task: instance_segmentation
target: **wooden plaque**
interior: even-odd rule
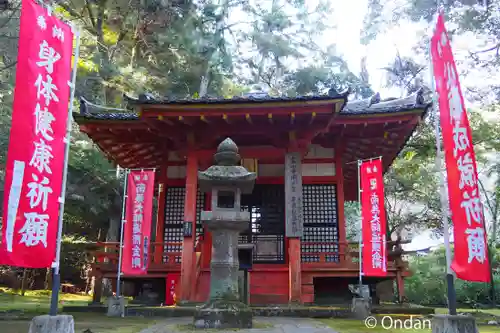
[[[303,198],[302,183],[301,160],[301,155],[297,152],[292,153],[287,153],[285,159],[285,184],[286,218],[286,237],[303,237]]]

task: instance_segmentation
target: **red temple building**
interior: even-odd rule
[[[258,173],[253,193],[242,197],[242,204],[252,215],[251,225],[240,237],[240,287],[242,300],[254,305],[297,303],[308,304],[320,302],[322,297],[351,300],[348,284],[356,284],[359,276],[358,244],[347,240],[344,201],[358,201],[357,160],[382,156],[384,168],[388,169],[422,118],[429,106],[420,92],[403,99],[380,100],[378,94],[369,99],[347,102],[348,93],[340,93],[330,90],[328,95],[291,98],[252,96],[227,99],[157,100],[145,95],[128,101],[134,111],[118,113],[112,112],[97,112],[83,100],[79,114],[73,115],[81,131],[87,134],[111,161],[123,168],[156,168],[157,213],[154,219],[150,249],[148,274],[141,276],[123,276],[125,295],[149,297],[156,303],[172,304],[172,290],[177,301],[204,302],[208,299],[212,239],[200,222],[200,211],[210,209],[211,199],[197,189],[197,173],[211,165],[214,152],[220,142],[229,137],[238,145],[243,164],[248,170]],[[284,166],[285,154],[300,151],[303,189],[303,237],[287,237],[285,233],[285,187]],[[102,278],[116,280],[119,244],[115,243],[97,243],[92,273],[95,278],[94,301],[100,300]],[[403,295],[403,278],[409,275],[408,266],[389,241],[388,261],[388,275],[385,279],[364,277],[364,283],[373,286],[384,280],[397,280],[399,298]],[[194,221],[191,232],[185,232],[186,221]]]

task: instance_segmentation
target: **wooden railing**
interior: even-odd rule
[[[183,252],[179,251],[173,252],[171,251],[167,252],[166,247],[177,247],[182,248],[182,242],[150,242],[148,257],[149,265],[151,269],[164,267],[165,266],[173,266],[180,265],[180,258]],[[93,255],[95,259],[94,263],[98,265],[101,264],[110,264],[115,265],[118,263],[119,253],[119,242],[97,242],[89,246],[89,252]]]
[[[302,251],[302,257],[314,257],[313,261],[302,260],[302,264],[308,267],[313,268],[351,269],[356,270],[359,266],[359,254],[358,250],[359,246],[357,242],[301,242],[302,245],[313,247],[319,245],[331,247],[336,246],[338,250],[334,251],[320,252],[316,252]],[[166,251],[167,248],[182,248],[182,242],[150,242],[148,257],[150,270],[159,270],[172,268],[179,270],[182,251]],[[116,267],[118,262],[119,250],[119,242],[98,242],[89,246],[89,251],[95,258],[94,265],[104,267]],[[402,252],[398,248],[394,249],[396,242],[387,242],[387,265],[389,270],[393,269],[406,270],[408,266],[407,262],[403,261],[401,256]],[[200,243],[196,248],[195,269],[196,278],[197,280],[201,272],[202,255]]]
[[[338,251],[324,251],[320,252],[304,251],[301,253],[303,257],[314,258],[314,261],[301,260],[303,264],[313,266],[331,266],[336,265],[348,269],[358,269],[359,265],[359,242],[301,242],[301,245],[314,247],[315,246],[337,247]],[[402,252],[394,241],[389,241],[387,244],[387,265],[388,269],[407,269],[408,263],[404,261],[401,256]],[[405,241],[398,244],[409,243]]]

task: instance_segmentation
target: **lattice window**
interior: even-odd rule
[[[165,200],[165,226],[164,239],[165,243],[182,243],[183,237],[184,208],[185,192],[185,187],[168,187],[167,190]],[[205,195],[198,190],[196,205],[196,237],[198,238],[203,232],[203,228],[200,219],[200,215],[205,203]],[[174,245],[166,244],[164,248],[164,253],[178,252],[182,251],[182,244]],[[180,263],[182,258],[178,255],[175,260],[176,263]],[[167,262],[168,258],[164,256],[162,261]]]
[[[255,247],[253,253],[253,261],[259,263],[282,263],[285,261],[284,244],[285,222],[285,208],[284,189],[283,185],[258,185],[254,187],[253,193],[242,196],[242,209],[251,212],[251,224],[248,230],[240,235],[239,243],[253,243]]]
[[[303,185],[304,215],[304,234],[301,240],[302,242],[301,248],[302,258],[302,262],[319,262],[319,256],[317,253],[324,252],[330,252],[324,256],[327,262],[339,262],[339,257],[338,252],[339,248],[338,243],[338,228],[337,209],[336,186],[332,184],[327,184],[323,185]],[[315,244],[306,244],[311,241]]]

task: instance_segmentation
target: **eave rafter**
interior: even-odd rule
[[[106,154],[110,158],[129,167],[145,164],[151,165],[165,162],[165,156],[170,151],[187,151],[187,149],[213,149],[221,139],[229,135],[243,145],[265,145],[288,149],[292,146],[306,146],[312,143],[319,143],[325,147],[343,147],[344,160],[369,157],[379,151],[383,154],[394,155],[417,124],[420,116],[425,111],[425,107],[411,109],[412,100],[407,100],[401,109],[394,105],[400,102],[371,101],[365,105],[346,103],[346,94],[343,98],[338,98],[309,101],[287,101],[276,103],[249,103],[227,104],[209,103],[188,104],[177,103],[155,104],[146,102],[137,106],[138,113],[112,115],[109,119],[105,114],[94,118],[88,114],[77,119],[81,128]],[[194,133],[194,141],[190,143],[186,136],[188,132]],[[346,178],[352,177],[347,167]],[[293,141],[289,135],[293,132]]]
[[[357,167],[356,163],[349,163],[361,159],[375,158],[379,156],[386,156],[383,160],[384,171],[388,169],[399,152],[403,147],[407,139],[412,132],[419,121],[419,116],[405,121],[397,119],[389,119],[385,122],[379,122],[367,124],[359,124],[356,126],[343,125],[338,128],[338,133],[342,133],[343,149],[343,166],[344,168],[343,173],[346,188],[357,188]],[[355,195],[351,193],[350,196],[346,193],[346,197],[350,200],[354,200]],[[366,135],[359,135],[359,133],[363,130]]]
[[[224,114],[231,115],[242,115],[249,114],[257,116],[262,115],[266,116],[268,113],[279,114],[288,114],[293,111],[298,114],[325,113],[325,114],[332,113],[332,110],[339,110],[344,105],[345,100],[341,98],[336,98],[332,99],[311,101],[285,101],[278,103],[249,103],[227,104],[212,104],[208,103],[204,104],[180,105],[158,104],[146,104],[138,105],[143,116],[154,117],[161,115],[170,117],[182,115],[186,117],[199,117],[201,114],[208,118],[213,116],[220,117]]]

